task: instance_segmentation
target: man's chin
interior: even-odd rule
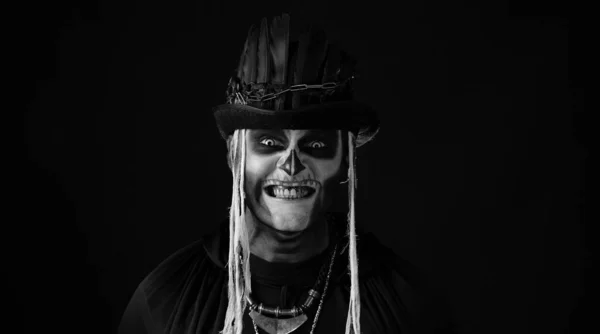
[[[290,201],[265,196],[262,199],[261,203],[269,217],[268,221],[270,226],[278,231],[294,233],[303,231],[309,227],[311,215],[314,209],[315,203],[315,196],[306,199]]]
[[[308,226],[310,221],[309,216],[304,213],[298,214],[291,213],[283,214],[275,214],[271,213],[271,223],[273,228],[281,232],[288,233],[292,233],[301,232],[305,230]]]

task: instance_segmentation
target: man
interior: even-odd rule
[[[352,84],[355,62],[334,44],[328,42],[323,31],[311,28],[296,39],[290,37],[290,19],[287,14],[250,29],[236,74],[230,79],[226,104],[215,107],[215,118],[220,131],[228,146],[228,161],[233,177],[233,189],[229,220],[213,233],[175,253],[161,264],[138,286],[122,319],[119,333],[408,333],[415,322],[412,288],[407,283],[400,260],[371,236],[355,232],[355,149],[373,138],[380,127],[375,114],[369,107],[352,100]],[[336,187],[348,187],[348,215],[339,215],[328,213]]]

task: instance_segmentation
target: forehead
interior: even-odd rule
[[[310,129],[249,129],[248,132],[250,135],[263,134],[268,134],[286,137],[290,139],[295,138],[301,138],[309,136],[314,136],[332,138],[337,138],[340,132],[339,130]]]

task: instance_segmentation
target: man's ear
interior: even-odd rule
[[[229,135],[226,141],[227,147],[227,153],[226,158],[227,164],[230,170],[232,170],[232,167],[230,159],[230,155],[231,145],[232,135]]]
[[[341,131],[342,149],[342,153],[343,157],[341,163],[339,174],[339,176],[343,179],[347,177],[347,173],[349,166],[348,142],[348,132],[346,131]]]
[[[349,132],[347,131],[343,131],[342,134],[342,141],[343,153],[345,164],[346,169],[348,169],[350,163],[349,160],[349,148],[348,144]]]

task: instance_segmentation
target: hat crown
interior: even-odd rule
[[[249,30],[237,70],[230,80],[227,91],[227,103],[248,105],[259,108],[273,111],[298,109],[313,105],[352,100],[353,96],[351,83],[355,75],[356,61],[335,44],[328,41],[325,31],[313,25],[299,34],[297,39],[290,41],[290,17],[286,14],[272,18],[270,23],[264,17],[258,27],[252,26]]]

